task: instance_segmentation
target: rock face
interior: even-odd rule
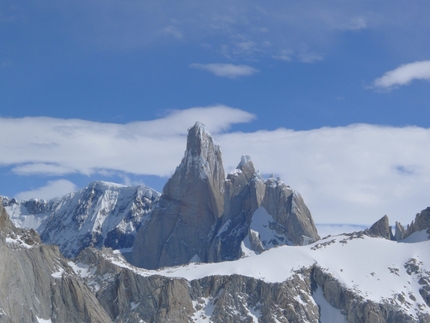
[[[299,322],[318,323],[320,313],[317,305],[313,299],[311,287],[311,269],[302,269],[297,271],[292,278],[280,283],[270,283],[255,278],[238,275],[224,276],[220,275],[205,277],[189,281],[183,278],[171,278],[160,275],[140,274],[138,270],[128,266],[118,266],[122,261],[116,255],[107,250],[86,249],[76,260],[82,265],[87,263],[89,275],[84,272],[84,279],[100,287],[96,295],[102,305],[116,322],[126,322],[130,321],[186,323],[191,322],[221,322],[226,323],[249,322]]]
[[[133,251],[132,261],[138,266],[151,269],[187,263],[191,260],[207,262],[209,245],[214,226],[223,212],[224,194],[224,181],[225,177],[220,150],[218,146],[202,124],[196,123],[189,131],[187,139],[187,146],[184,157],[174,173],[165,186],[158,205],[147,224],[139,231]]]
[[[393,234],[392,233],[391,228],[389,224],[389,220],[387,215],[386,215],[372,225],[369,229],[365,230],[364,233],[370,236],[377,237],[381,237],[389,240],[393,240],[394,238]]]
[[[111,322],[110,318],[89,289],[73,271],[61,255],[57,247],[42,245],[36,232],[16,228],[10,220],[4,208],[0,202],[0,253],[1,257],[0,270],[0,322],[40,322],[44,320],[52,322]]]
[[[430,322],[430,315],[426,314],[419,315],[419,317],[414,317],[402,310],[402,308],[393,302],[383,302],[379,303],[365,298],[357,294],[352,290],[346,288],[337,280],[331,275],[326,273],[323,269],[318,266],[314,266],[313,271],[313,279],[317,286],[322,289],[324,296],[331,305],[336,308],[341,310],[344,314],[347,322],[354,323],[403,323],[426,322]],[[403,297],[400,295],[393,295],[399,299]]]
[[[395,239],[400,240],[404,239],[416,232],[423,231],[425,230],[430,237],[430,206],[416,215],[415,220],[410,223],[405,229],[400,223],[396,222],[395,229]]]
[[[272,247],[280,245],[303,245],[311,243],[319,239],[316,228],[310,213],[301,196],[293,190],[278,178],[272,177],[266,181],[257,173],[249,156],[244,156],[235,171],[228,175],[225,185],[225,207],[223,216],[218,221],[217,232],[211,245],[211,261],[233,260],[250,253],[260,253]]]
[[[19,201],[5,198],[3,203],[10,214],[14,224],[20,227],[36,230],[41,236],[43,242],[58,245],[62,254],[68,257],[76,256],[80,251],[89,246],[100,248],[104,246],[116,249],[132,248],[137,229],[144,223],[148,214],[152,211],[153,205],[158,199],[160,194],[154,190],[143,186],[128,187],[116,184],[104,182],[94,182],[78,192],[69,194],[60,199],[56,199],[48,201],[40,200]]]
[[[427,236],[422,235],[419,239],[422,240],[428,240],[430,237],[430,206],[417,214],[415,218],[406,228],[400,223],[396,221],[394,228],[394,235],[389,224],[389,219],[386,215],[372,225],[370,228],[363,231],[364,234],[375,237],[381,237],[390,240],[400,241],[405,239],[411,236],[412,234],[422,232],[426,232]]]
[[[149,220],[138,233],[130,261],[137,266],[150,269],[185,264],[191,261],[206,262],[216,262],[237,259],[246,254],[260,252],[278,245],[304,245],[316,241],[319,237],[310,213],[301,197],[278,178],[271,177],[265,182],[255,169],[250,157],[244,156],[234,172],[225,177],[220,149],[202,123],[197,123],[188,131],[187,146],[184,157],[172,177],[165,186],[161,197]]]

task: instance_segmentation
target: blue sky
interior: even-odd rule
[[[159,190],[182,158],[187,128],[198,120],[204,122],[222,147],[227,172],[236,166],[242,154],[249,154],[263,175],[275,174],[301,193],[318,223],[370,224],[386,214],[393,220],[409,223],[415,213],[429,205],[430,173],[428,147],[430,143],[430,60],[429,23],[430,5],[429,1],[271,1],[264,3],[256,1],[132,1],[90,0],[85,2],[42,0],[37,2],[19,1],[3,1],[0,5],[0,135],[0,195],[10,196],[48,198],[81,188],[94,180],[107,180],[130,185],[144,183]]]

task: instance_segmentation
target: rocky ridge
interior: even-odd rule
[[[100,248],[104,246],[116,249],[132,249],[137,229],[145,222],[160,194],[156,191],[144,186],[127,187],[122,185],[100,181],[91,183],[85,188],[60,198],[48,201],[35,199],[24,201],[18,201],[14,199],[4,198],[3,204],[11,217],[12,222],[19,227],[35,230],[39,233],[44,243],[57,245],[64,256],[69,257],[74,257],[82,250],[89,246]]]
[[[9,218],[7,213],[0,203],[0,254],[2,259],[0,269],[0,322],[4,323],[25,322],[40,322],[49,320],[54,323],[59,322],[111,322],[110,318],[89,289],[73,271],[68,264],[66,259],[62,257],[57,247],[44,245],[35,231],[16,228]]]
[[[430,237],[430,206],[417,214],[414,220],[405,228],[398,222],[396,222],[395,227],[395,232],[394,237],[396,240],[400,240],[405,239],[409,237],[413,234],[417,232],[423,232],[427,233],[427,237]]]

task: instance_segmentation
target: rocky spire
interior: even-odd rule
[[[208,193],[205,203],[208,203],[207,207],[210,209],[214,220],[223,214],[223,198],[222,194],[225,177],[221,153],[219,145],[215,143],[211,135],[206,129],[205,125],[197,121],[194,126],[189,129],[187,139],[187,146],[184,157],[173,175],[166,184],[163,190],[163,194],[166,199],[182,201],[187,204],[195,202],[196,197],[203,197],[201,193]]]
[[[430,207],[428,207],[420,212],[421,213],[416,214],[415,219],[405,228],[399,223],[396,222],[395,233],[395,239],[400,240],[404,239],[416,232],[425,230],[430,236]]]
[[[196,260],[207,261],[208,248],[211,238],[211,234],[218,219],[223,214],[224,204],[224,184],[225,178],[220,149],[202,123],[197,122],[188,132],[187,147],[181,163],[166,184],[159,202],[159,207],[155,209],[151,218],[145,226],[138,232],[131,259],[133,263],[141,267],[152,269],[164,266],[170,266],[188,263],[191,259]]]
[[[370,236],[377,237],[381,237],[386,239],[391,240],[393,239],[393,235],[389,223],[389,219],[387,215],[386,215],[376,222],[368,229],[364,231],[364,233]]]

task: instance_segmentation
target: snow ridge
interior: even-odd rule
[[[90,184],[80,191],[68,194],[61,198],[48,201],[34,199],[27,201],[18,201],[14,199],[5,198],[3,202],[12,222],[18,227],[36,230],[40,234],[43,241],[49,244],[57,244],[64,255],[68,257],[75,256],[79,251],[88,246],[100,247],[104,245],[116,249],[123,249],[132,247],[136,232],[149,215],[161,194],[145,186],[137,186],[131,187],[107,182],[97,181]]]

